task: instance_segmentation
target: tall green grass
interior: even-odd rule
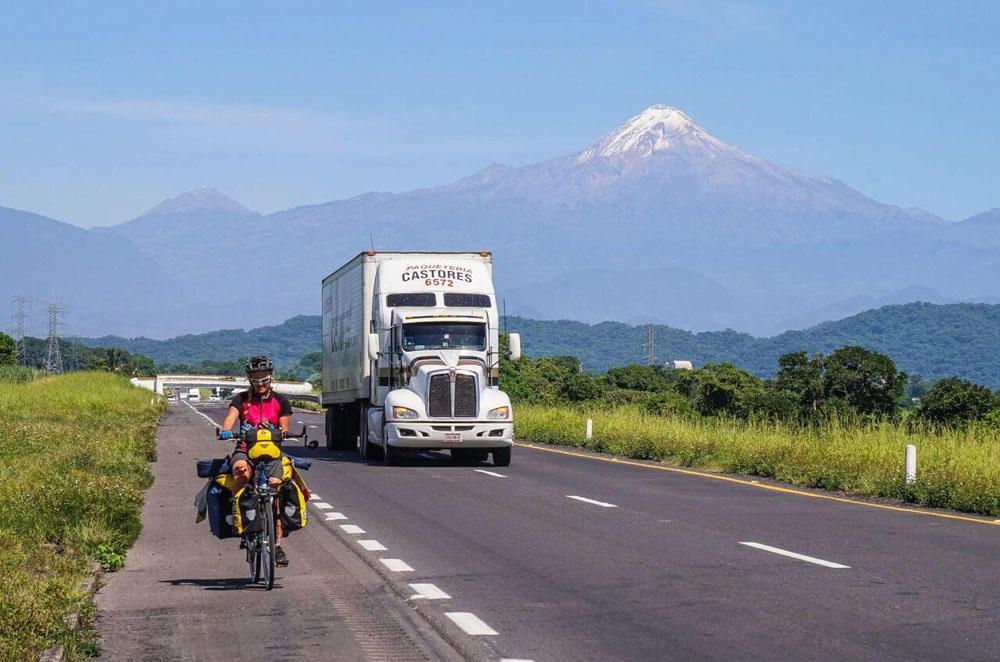
[[[837,421],[813,428],[800,428],[783,424],[714,418],[692,420],[651,415],[638,408],[627,407],[590,411],[570,407],[522,405],[516,408],[515,426],[518,438],[553,444],[571,445],[612,454],[731,473],[769,477],[795,484],[900,500],[923,505],[1000,517],[1000,438],[996,430],[984,426],[965,429],[939,429],[896,423],[847,424]],[[917,482],[907,486],[904,477],[904,452],[907,444],[914,444],[918,451]],[[593,438],[585,440],[585,419],[593,418]]]
[[[154,433],[164,405],[149,392],[132,387],[124,378],[104,373],[76,373],[57,377],[45,377],[22,383],[0,382],[0,541],[0,659],[34,659],[45,648],[62,643],[71,657],[83,655],[91,644],[69,629],[64,619],[72,612],[88,615],[92,609],[79,587],[99,546],[123,553],[140,532],[143,491],[152,482],[147,463],[155,458]]]

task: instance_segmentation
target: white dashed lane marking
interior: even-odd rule
[[[618,508],[615,504],[599,501],[579,496],[573,495],[566,495],[567,498],[590,504],[606,508]]]
[[[755,542],[740,542],[740,544],[776,554],[834,569],[849,569],[849,566],[801,554]]]
[[[312,501],[317,501],[322,500],[320,496],[314,493],[312,493],[309,500]]]
[[[409,585],[415,592],[411,599],[421,599],[432,600],[449,599],[452,597],[446,593],[435,585],[428,583],[414,583]]]
[[[506,478],[507,476],[502,474],[486,470],[480,469],[474,469],[474,471],[482,474],[494,477],[501,478]]]
[[[325,519],[326,521],[339,520],[345,520],[349,518],[342,513],[338,512],[328,512]]]
[[[383,544],[376,540],[359,540],[358,543],[361,547],[368,551],[386,551],[387,549]]]
[[[474,614],[470,612],[446,612],[445,615],[467,634],[474,636],[488,636],[497,635],[498,633]]]
[[[412,572],[415,570],[406,563],[400,559],[388,558],[384,558],[379,560],[390,570],[394,572]]]
[[[366,531],[359,526],[352,524],[343,524],[339,526],[345,533],[352,534],[364,534]]]
[[[333,506],[328,503],[321,501],[319,501],[314,504],[318,509],[323,510],[332,510]]]

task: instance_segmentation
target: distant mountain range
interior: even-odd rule
[[[45,239],[55,221],[38,217],[3,238],[20,258],[18,280],[0,283],[0,297],[18,294],[61,300],[78,315],[77,333],[167,336],[230,325],[250,328],[318,310],[320,278],[374,241],[377,250],[493,250],[497,286],[511,313],[544,319],[607,320],[660,323],[692,330],[734,329],[767,335],[884,305],[919,300],[1000,302],[1000,209],[955,224],[920,209],[906,209],[877,202],[837,180],[805,175],[759,158],[715,138],[678,109],[654,105],[574,154],[518,168],[496,164],[449,185],[397,194],[380,192],[261,216],[210,188],[178,196],[123,224],[91,231],[63,229],[56,240]],[[64,259],[78,265],[76,288],[52,289],[52,261]],[[2,209],[0,226],[8,214],[24,214]]]
[[[766,339],[732,331],[694,333],[665,326],[653,327],[657,360],[688,359],[699,365],[726,361],[765,377],[773,376],[779,355],[795,351],[827,353],[842,346],[856,344],[891,356],[902,370],[932,379],[955,375],[995,388],[1000,387],[1000,305],[911,303],[872,310],[839,321],[823,323],[803,331],[786,332]],[[320,351],[320,316],[298,316],[278,325],[245,331],[239,330],[220,331],[165,340],[111,337],[83,339],[84,344],[100,347],[118,347],[153,358],[158,364],[197,363],[206,360],[231,360],[262,352],[275,358],[281,367],[293,366],[305,353]],[[586,370],[604,371],[611,367],[642,362],[644,355],[645,327],[609,322],[593,325],[572,321],[543,321],[509,317],[506,327],[523,334],[526,352],[531,356],[572,355],[581,359]]]

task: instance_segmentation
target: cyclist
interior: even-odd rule
[[[247,361],[245,367],[250,389],[237,394],[232,400],[222,426],[221,439],[230,439],[234,436],[230,430],[238,420],[241,431],[261,428],[280,429],[283,435],[288,432],[292,410],[290,402],[284,395],[274,392],[271,388],[274,365],[267,356],[254,356]],[[241,440],[230,457],[234,484],[234,494],[244,487],[252,476],[252,468],[245,444]],[[280,459],[267,463],[268,483],[276,487],[282,483],[282,468]],[[276,522],[277,547],[275,553],[275,565],[286,568],[288,561],[287,556],[281,546],[282,529],[279,518]]]

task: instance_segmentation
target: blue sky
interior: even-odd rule
[[[5,6],[0,27],[0,205],[30,210],[83,226],[111,224],[136,216],[166,197],[204,185],[217,188],[263,213],[377,190],[398,191],[450,182],[496,161],[518,166],[578,150],[651,103],[680,107],[714,135],[760,156],[806,172],[836,177],[882,202],[925,208],[954,221],[1000,204],[1000,5],[994,2],[761,2],[714,0],[636,0],[632,2],[535,2],[500,3],[183,3],[23,3]]]

